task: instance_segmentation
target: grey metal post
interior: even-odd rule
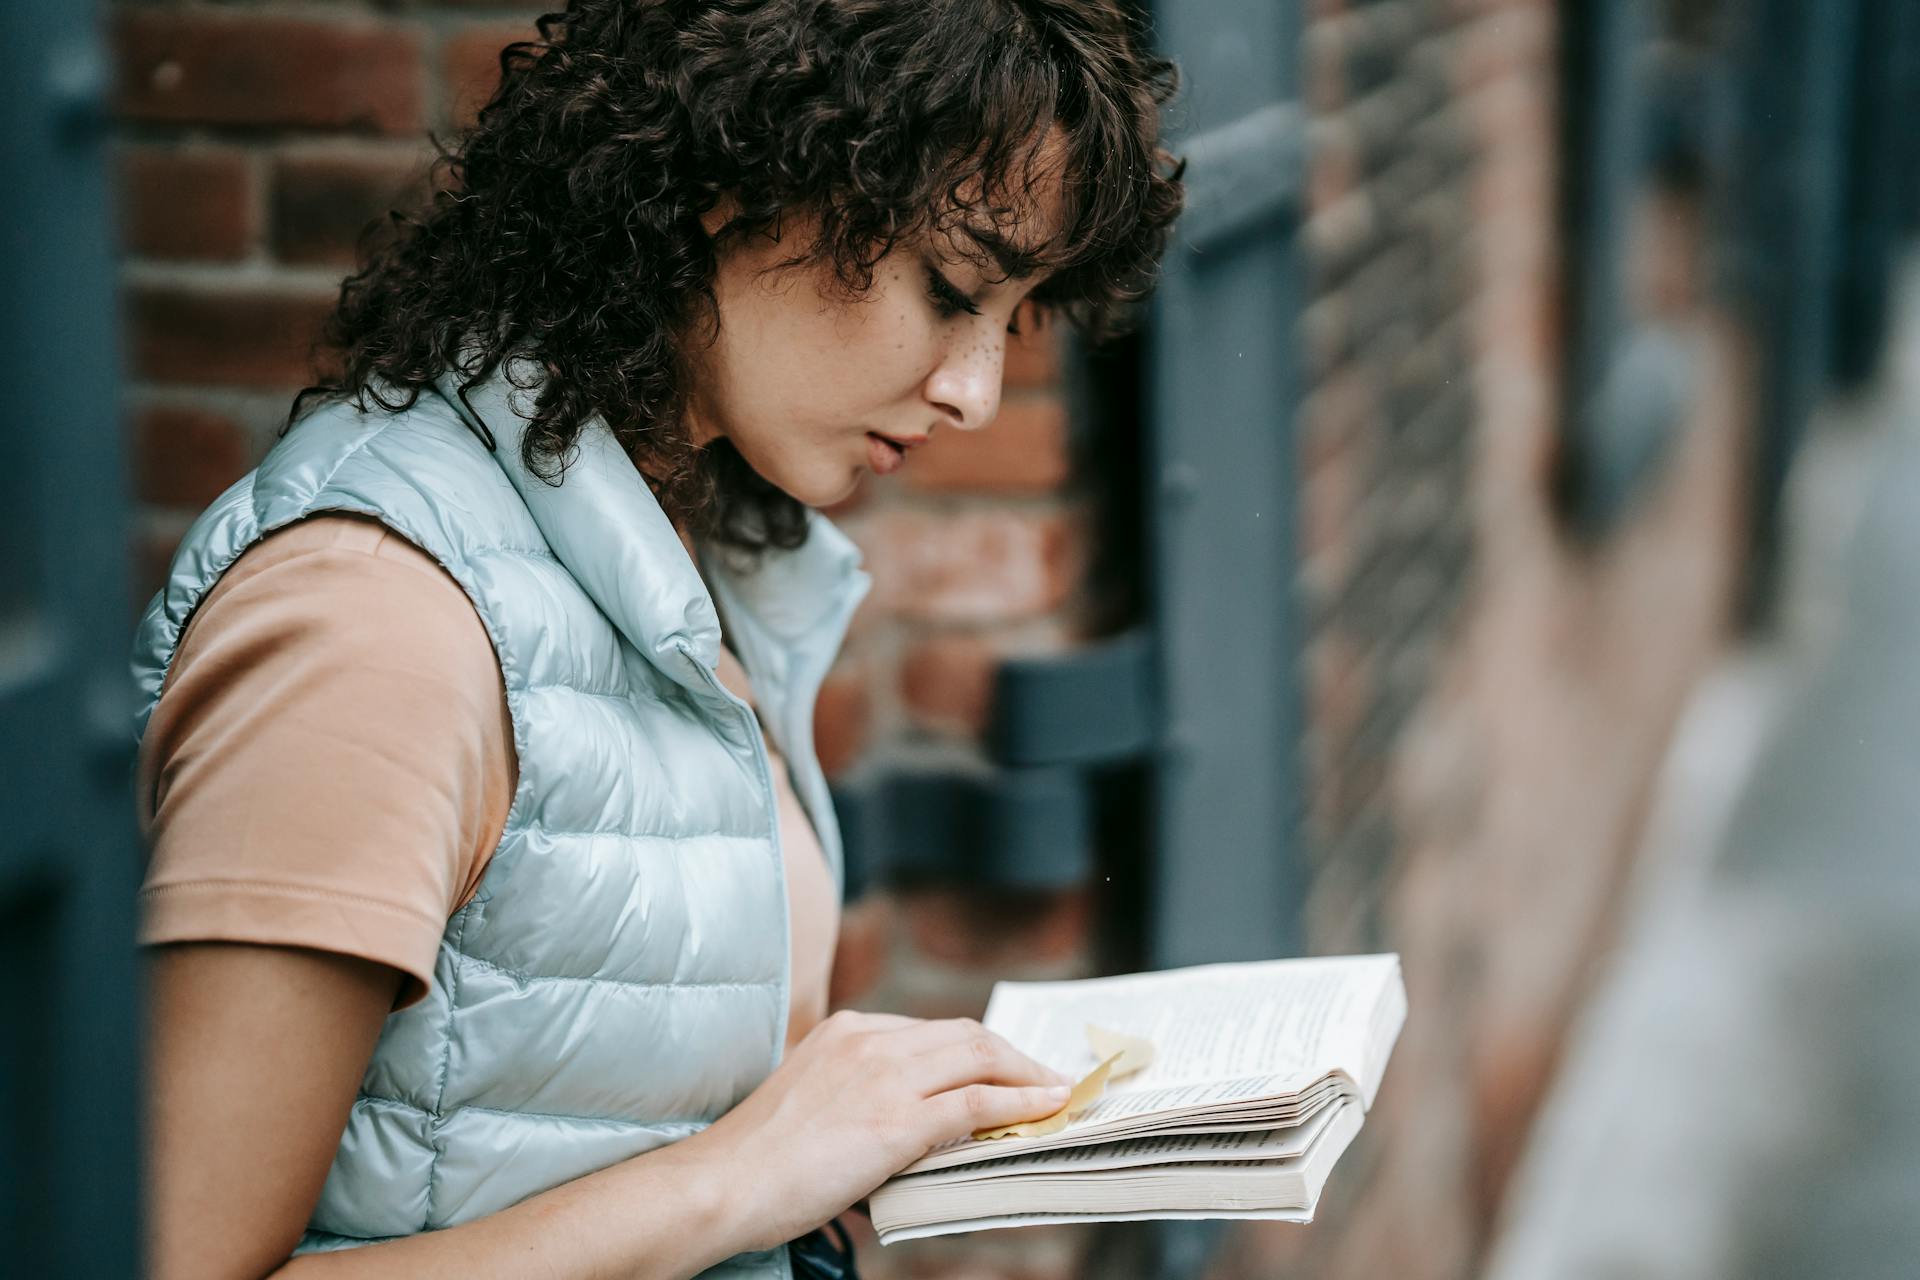
[[[136,980],[132,939],[137,853],[130,810],[131,702],[126,660],[132,618],[125,575],[127,541],[115,332],[113,253],[104,172],[106,66],[96,33],[96,4],[11,5],[9,35],[15,63],[0,83],[8,177],[0,196],[1,349],[8,354],[5,467],[0,467],[0,968],[0,1270],[16,1276],[125,1277],[137,1274]]]

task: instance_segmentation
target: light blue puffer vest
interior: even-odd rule
[[[267,532],[321,510],[372,514],[434,556],[466,590],[491,636],[503,671],[519,763],[519,783],[501,840],[473,900],[449,920],[428,997],[388,1018],[301,1249],[335,1248],[456,1225],[704,1128],[759,1084],[781,1058],[790,1000],[787,902],[767,753],[753,711],[717,683],[721,615],[839,884],[842,844],[810,734],[814,698],[868,582],[851,542],[817,515],[801,549],[767,554],[757,571],[707,563],[710,594],[651,492],[602,423],[589,427],[559,487],[522,469],[519,444],[531,398],[498,375],[460,400],[450,379],[397,415],[332,404],[307,417],[193,524],[141,624],[134,656],[144,730],[182,630],[197,604],[235,558]],[[788,1278],[790,1271],[785,1247],[734,1258],[708,1275]],[[491,454],[468,424],[476,414],[498,445]]]

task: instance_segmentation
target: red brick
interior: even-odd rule
[[[829,984],[829,1006],[833,1009],[845,1007],[868,996],[886,974],[895,928],[894,904],[888,895],[876,892],[868,894],[844,908]]]
[[[1369,663],[1357,646],[1337,629],[1327,628],[1309,645],[1306,657],[1309,717],[1312,733],[1335,757],[1341,752],[1361,723],[1375,686]],[[1332,787],[1318,788],[1315,800],[1331,799]]]
[[[1359,177],[1360,160],[1353,130],[1350,124],[1336,117],[1329,120],[1317,121],[1310,127],[1307,137],[1309,147],[1307,212],[1310,219],[1316,218],[1334,206],[1352,190]]]
[[[1310,26],[1302,43],[1305,60],[1305,100],[1314,113],[1330,112],[1338,109],[1347,99],[1347,48],[1342,22],[1335,20],[1315,23]]]
[[[254,233],[254,195],[252,175],[244,152],[230,148],[182,148],[132,147],[123,154],[121,169],[122,230],[126,249],[133,254],[157,258],[232,260],[247,255]]]
[[[899,896],[908,936],[918,951],[931,959],[970,969],[997,970],[1010,967],[1059,965],[1085,956],[1092,926],[1091,892],[1082,886],[1058,891],[1011,892],[1002,890],[929,888],[902,892]]]
[[[838,775],[855,763],[865,746],[870,718],[870,702],[867,679],[859,672],[848,668],[831,672],[823,683],[816,702],[814,725],[815,751],[824,771],[829,777]]]
[[[500,53],[506,45],[518,41],[534,39],[537,33],[530,22],[522,23],[490,23],[466,28],[449,37],[442,46],[440,62],[443,87],[442,97],[450,122],[461,127],[470,124],[478,111],[490,98],[500,79]]]
[[[1308,1254],[1314,1235],[1329,1231],[1331,1213],[1337,1206],[1324,1204],[1312,1225],[1283,1222],[1244,1221],[1229,1224],[1216,1255],[1202,1274],[1205,1280],[1271,1280],[1275,1276],[1311,1274],[1298,1261]]]
[[[158,284],[135,284],[127,290],[128,324],[132,368],[138,376],[160,382],[246,386],[277,389],[297,388],[312,381],[311,348],[336,298],[332,289],[274,287],[234,289]]]
[[[1365,189],[1355,189],[1347,195],[1315,209],[1305,224],[1303,239],[1316,266],[1325,273],[1346,275],[1369,260],[1369,254],[1380,247],[1381,212]]]
[[[993,647],[980,637],[951,634],[924,640],[908,652],[901,668],[902,694],[910,717],[922,728],[980,738],[990,719],[994,678],[1000,659]]]
[[[1308,471],[1334,462],[1358,448],[1369,449],[1382,423],[1378,392],[1366,373],[1350,367],[1322,380],[1301,407],[1301,463]]]
[[[135,414],[133,428],[135,490],[141,500],[155,505],[197,509],[207,505],[254,464],[253,449],[247,429],[226,415],[195,406],[149,406]]]
[[[1476,1056],[1473,1091],[1477,1165],[1474,1188],[1482,1214],[1490,1218],[1498,1208],[1505,1187],[1524,1150],[1531,1123],[1551,1083],[1558,1056],[1560,1028],[1534,1037],[1513,1037],[1481,1047]]]
[[[1302,506],[1302,550],[1306,559],[1326,565],[1331,572],[1344,573],[1353,551],[1355,513],[1361,496],[1360,481],[1351,452],[1338,454],[1307,473]]]
[[[1004,385],[1012,390],[1048,386],[1057,383],[1060,370],[1059,335],[1063,326],[1057,323],[1033,325],[1023,323],[1023,334],[1009,338],[1003,372]]]
[[[1031,617],[1047,613],[1063,604],[1079,574],[1080,550],[1073,523],[1064,513],[988,509],[951,514],[906,510],[881,513],[855,530],[873,577],[875,605],[901,616],[938,621],[983,622]]]
[[[385,216],[391,209],[416,210],[423,201],[428,185],[428,158],[423,155],[334,153],[282,155],[273,165],[270,222],[272,243],[278,259],[288,262],[352,265],[361,236],[372,228],[377,239],[388,225]]]
[[[320,20],[248,13],[143,8],[121,10],[116,17],[120,112],[133,119],[148,122],[370,130],[391,134],[411,133],[423,128],[424,77],[420,36],[411,27],[354,18]]]
[[[1302,309],[1298,325],[1302,350],[1306,357],[1309,375],[1317,380],[1324,377],[1345,358],[1353,339],[1350,300],[1344,290],[1322,294]]]
[[[1454,91],[1464,94],[1506,74],[1532,74],[1550,52],[1553,34],[1553,19],[1550,7],[1535,9],[1508,9],[1462,22],[1452,61]]]
[[[1068,477],[1068,417],[1064,403],[1054,395],[1019,398],[1003,405],[997,419],[980,431],[938,430],[927,444],[913,456],[901,475],[909,486],[924,491],[1048,492],[1058,488]]]

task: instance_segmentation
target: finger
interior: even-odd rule
[[[976,1019],[964,1017],[921,1020],[914,1026],[904,1029],[896,1038],[892,1048],[903,1055],[912,1055],[963,1042],[986,1031]]]
[[[891,1030],[911,1028],[925,1024],[927,1020],[893,1013],[847,1010],[859,1016],[863,1029],[876,1030]]]
[[[1070,1080],[1013,1047],[1005,1038],[981,1029],[961,1039],[953,1039],[917,1054],[912,1064],[914,1078],[924,1097],[977,1082],[1011,1086],[1072,1084]]]
[[[969,1135],[977,1129],[1007,1125],[1038,1119],[1058,1111],[1068,1101],[1071,1091],[1069,1086],[1046,1087],[1038,1086],[1010,1087],[976,1083],[944,1092],[929,1099],[930,1111],[935,1121],[934,1145]]]
[[[921,1024],[924,1020],[891,1013],[878,1013],[844,1008],[835,1011],[810,1029],[807,1037],[812,1038],[816,1032],[828,1038],[840,1035],[862,1035],[900,1030]]]
[[[903,1052],[921,1054],[957,1045],[977,1043],[983,1037],[990,1038],[1033,1064],[1040,1074],[1031,1081],[1023,1078],[1010,1083],[1046,1083],[1071,1082],[1071,1078],[1054,1071],[1021,1052],[998,1034],[987,1029],[975,1019],[964,1017],[926,1021],[898,1038],[897,1047]]]

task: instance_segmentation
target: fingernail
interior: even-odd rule
[[[1046,1095],[1052,1098],[1064,1099],[1071,1094],[1071,1088],[1067,1085],[1059,1085],[1045,1088]]]

